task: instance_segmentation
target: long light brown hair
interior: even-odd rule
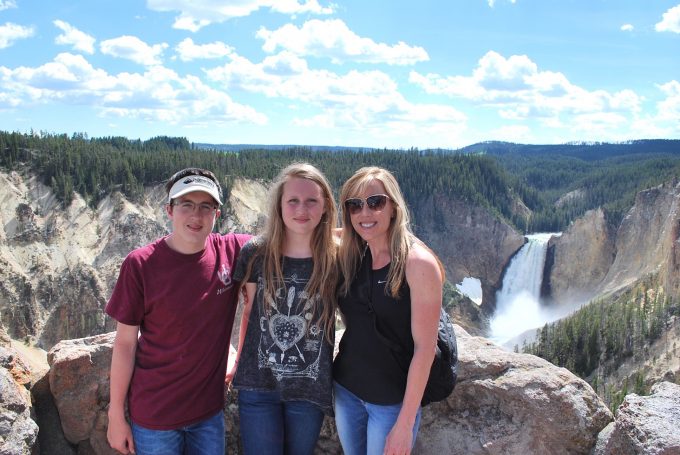
[[[410,215],[404,198],[396,178],[391,172],[383,168],[373,166],[360,168],[343,185],[339,198],[342,204],[348,199],[361,196],[370,182],[375,181],[381,182],[385,189],[385,193],[390,199],[394,208],[394,214],[388,229],[388,240],[391,260],[385,290],[394,298],[399,298],[399,291],[405,280],[406,262],[410,251],[414,242],[420,244],[433,254],[438,263],[443,282],[445,274],[443,266],[438,257],[421,241],[412,233],[410,222]],[[353,228],[349,212],[343,208],[342,215],[342,226],[341,243],[338,254],[338,259],[343,279],[339,294],[344,296],[348,294],[352,280],[359,268],[367,244]]]
[[[319,223],[314,230],[311,241],[313,271],[305,289],[312,304],[312,313],[319,316],[318,322],[325,328],[325,335],[330,343],[333,339],[336,302],[336,292],[338,277],[337,262],[337,244],[332,233],[337,224],[337,210],[330,184],[320,170],[308,163],[293,163],[282,170],[275,180],[269,194],[268,217],[262,233],[257,252],[253,257],[262,257],[262,276],[264,283],[263,311],[267,314],[270,312],[269,301],[274,301],[277,284],[283,284],[282,260],[285,237],[285,226],[282,215],[281,202],[285,184],[292,178],[306,179],[313,182],[321,189],[323,196],[324,212]],[[252,260],[246,274],[250,275]],[[242,282],[247,282],[247,275]]]

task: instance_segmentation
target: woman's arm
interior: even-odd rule
[[[228,384],[232,381],[237,369],[243,346],[248,326],[249,319],[256,291],[256,283],[246,283],[244,287],[245,291],[244,305],[244,309],[241,317],[239,333],[239,338],[237,351],[233,362],[230,362],[230,366],[227,371],[226,380]]]
[[[437,260],[431,252],[419,244],[415,244],[407,257],[406,272],[406,278],[410,288],[411,306],[411,330],[414,343],[414,354],[409,367],[406,388],[401,410],[395,424],[387,438],[384,453],[389,455],[396,454],[409,454],[412,446],[412,431],[428,378],[435,353],[439,317],[442,299],[442,278]]]

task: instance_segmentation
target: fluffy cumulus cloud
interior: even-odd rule
[[[601,90],[590,91],[571,84],[562,73],[547,71],[539,71],[538,66],[525,55],[516,55],[506,58],[496,52],[490,51],[480,59],[477,67],[470,76],[454,76],[446,77],[434,74],[423,75],[416,72],[411,72],[410,81],[419,86],[427,93],[467,99],[481,106],[496,108],[501,118],[514,121],[538,120],[544,126],[560,128],[572,123],[577,124],[577,129],[587,127],[602,130],[607,127],[622,126],[626,120],[634,117],[640,112],[643,99],[631,90],[624,90],[614,93]]]
[[[341,19],[323,20],[314,19],[306,22],[299,28],[291,24],[285,25],[278,29],[273,31],[262,28],[257,32],[257,37],[264,40],[263,49],[267,52],[272,53],[279,49],[286,50],[301,56],[328,57],[335,63],[341,63],[345,61],[352,61],[368,63],[386,63],[392,65],[409,65],[429,59],[427,52],[421,47],[410,46],[402,42],[392,45],[376,42],[368,38],[357,36]]]
[[[662,91],[665,96],[665,98],[657,104],[658,116],[663,120],[675,123],[676,130],[680,130],[680,82],[674,80],[665,84],[659,85],[658,88]]]
[[[72,46],[73,50],[84,52],[90,54],[94,53],[95,38],[77,29],[64,21],[56,20],[52,23],[57,27],[62,30],[62,33],[57,36],[55,40],[56,44]]]
[[[0,49],[6,48],[14,44],[15,41],[33,36],[35,32],[33,27],[27,27],[8,22],[3,25],[0,25]]]
[[[243,0],[228,2],[220,0],[147,0],[147,7],[152,10],[159,11],[179,11],[180,13],[175,19],[174,28],[187,30],[195,32],[212,23],[219,23],[234,18],[247,16],[262,8],[266,8],[271,11],[283,14],[292,15],[307,13],[312,14],[332,14],[333,8],[329,6],[325,7],[320,5],[318,0]]]
[[[175,49],[181,61],[189,61],[197,59],[220,59],[233,53],[234,49],[222,42],[216,42],[198,45],[194,43],[191,38],[186,38],[178,44]]]
[[[81,55],[61,53],[52,61],[35,68],[23,67],[12,69],[0,66],[0,92],[12,102],[12,106],[19,107],[26,105],[46,103],[56,103],[98,106],[101,115],[126,117],[152,121],[162,121],[185,126],[200,125],[216,125],[235,122],[266,124],[267,118],[250,107],[235,102],[225,93],[210,87],[194,76],[181,76],[169,69],[159,66],[153,67],[142,73],[122,73],[114,75],[94,67]]]
[[[139,64],[147,66],[151,66],[160,64],[163,51],[168,47],[167,43],[156,44],[151,46],[136,37],[128,35],[100,42],[100,49],[103,54],[110,55],[115,57],[127,59]]]
[[[634,30],[634,26],[631,24],[625,24],[620,27],[621,32],[622,31],[628,31],[626,32],[632,31]]]
[[[671,8],[662,15],[662,20],[658,23],[655,26],[656,31],[663,32],[669,32],[680,33],[680,5]]]
[[[408,101],[402,96],[395,81],[387,74],[378,70],[368,71],[352,70],[342,74],[324,70],[310,69],[305,61],[292,52],[286,51],[265,58],[261,63],[254,63],[243,57],[236,57],[226,65],[206,71],[208,78],[230,89],[237,89],[262,94],[271,98],[288,99],[316,112],[307,116],[301,115],[291,120],[294,125],[303,127],[344,128],[371,133],[374,137],[396,135],[407,138],[415,132],[422,134],[454,135],[466,127],[466,116],[451,106],[431,104],[415,104]]]

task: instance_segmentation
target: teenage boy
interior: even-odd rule
[[[112,295],[105,311],[118,322],[111,363],[109,419],[107,435],[110,446],[124,454],[225,454],[225,441],[223,407],[226,370],[230,336],[237,305],[237,283],[232,281],[232,273],[240,248],[251,236],[236,234],[218,234],[212,232],[222,204],[221,188],[213,172],[189,167],[173,175],[166,185],[167,199],[166,212],[173,226],[170,234],[131,252],[124,260]],[[125,416],[126,398],[131,424],[127,423]]]

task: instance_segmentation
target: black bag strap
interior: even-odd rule
[[[395,352],[400,354],[404,352],[403,346],[391,340],[379,330],[377,316],[372,304],[373,290],[373,280],[372,257],[366,245],[362,259],[361,268],[362,266],[362,276],[365,282],[368,283],[367,302],[369,313],[373,320],[373,324],[375,332],[382,343]]]

